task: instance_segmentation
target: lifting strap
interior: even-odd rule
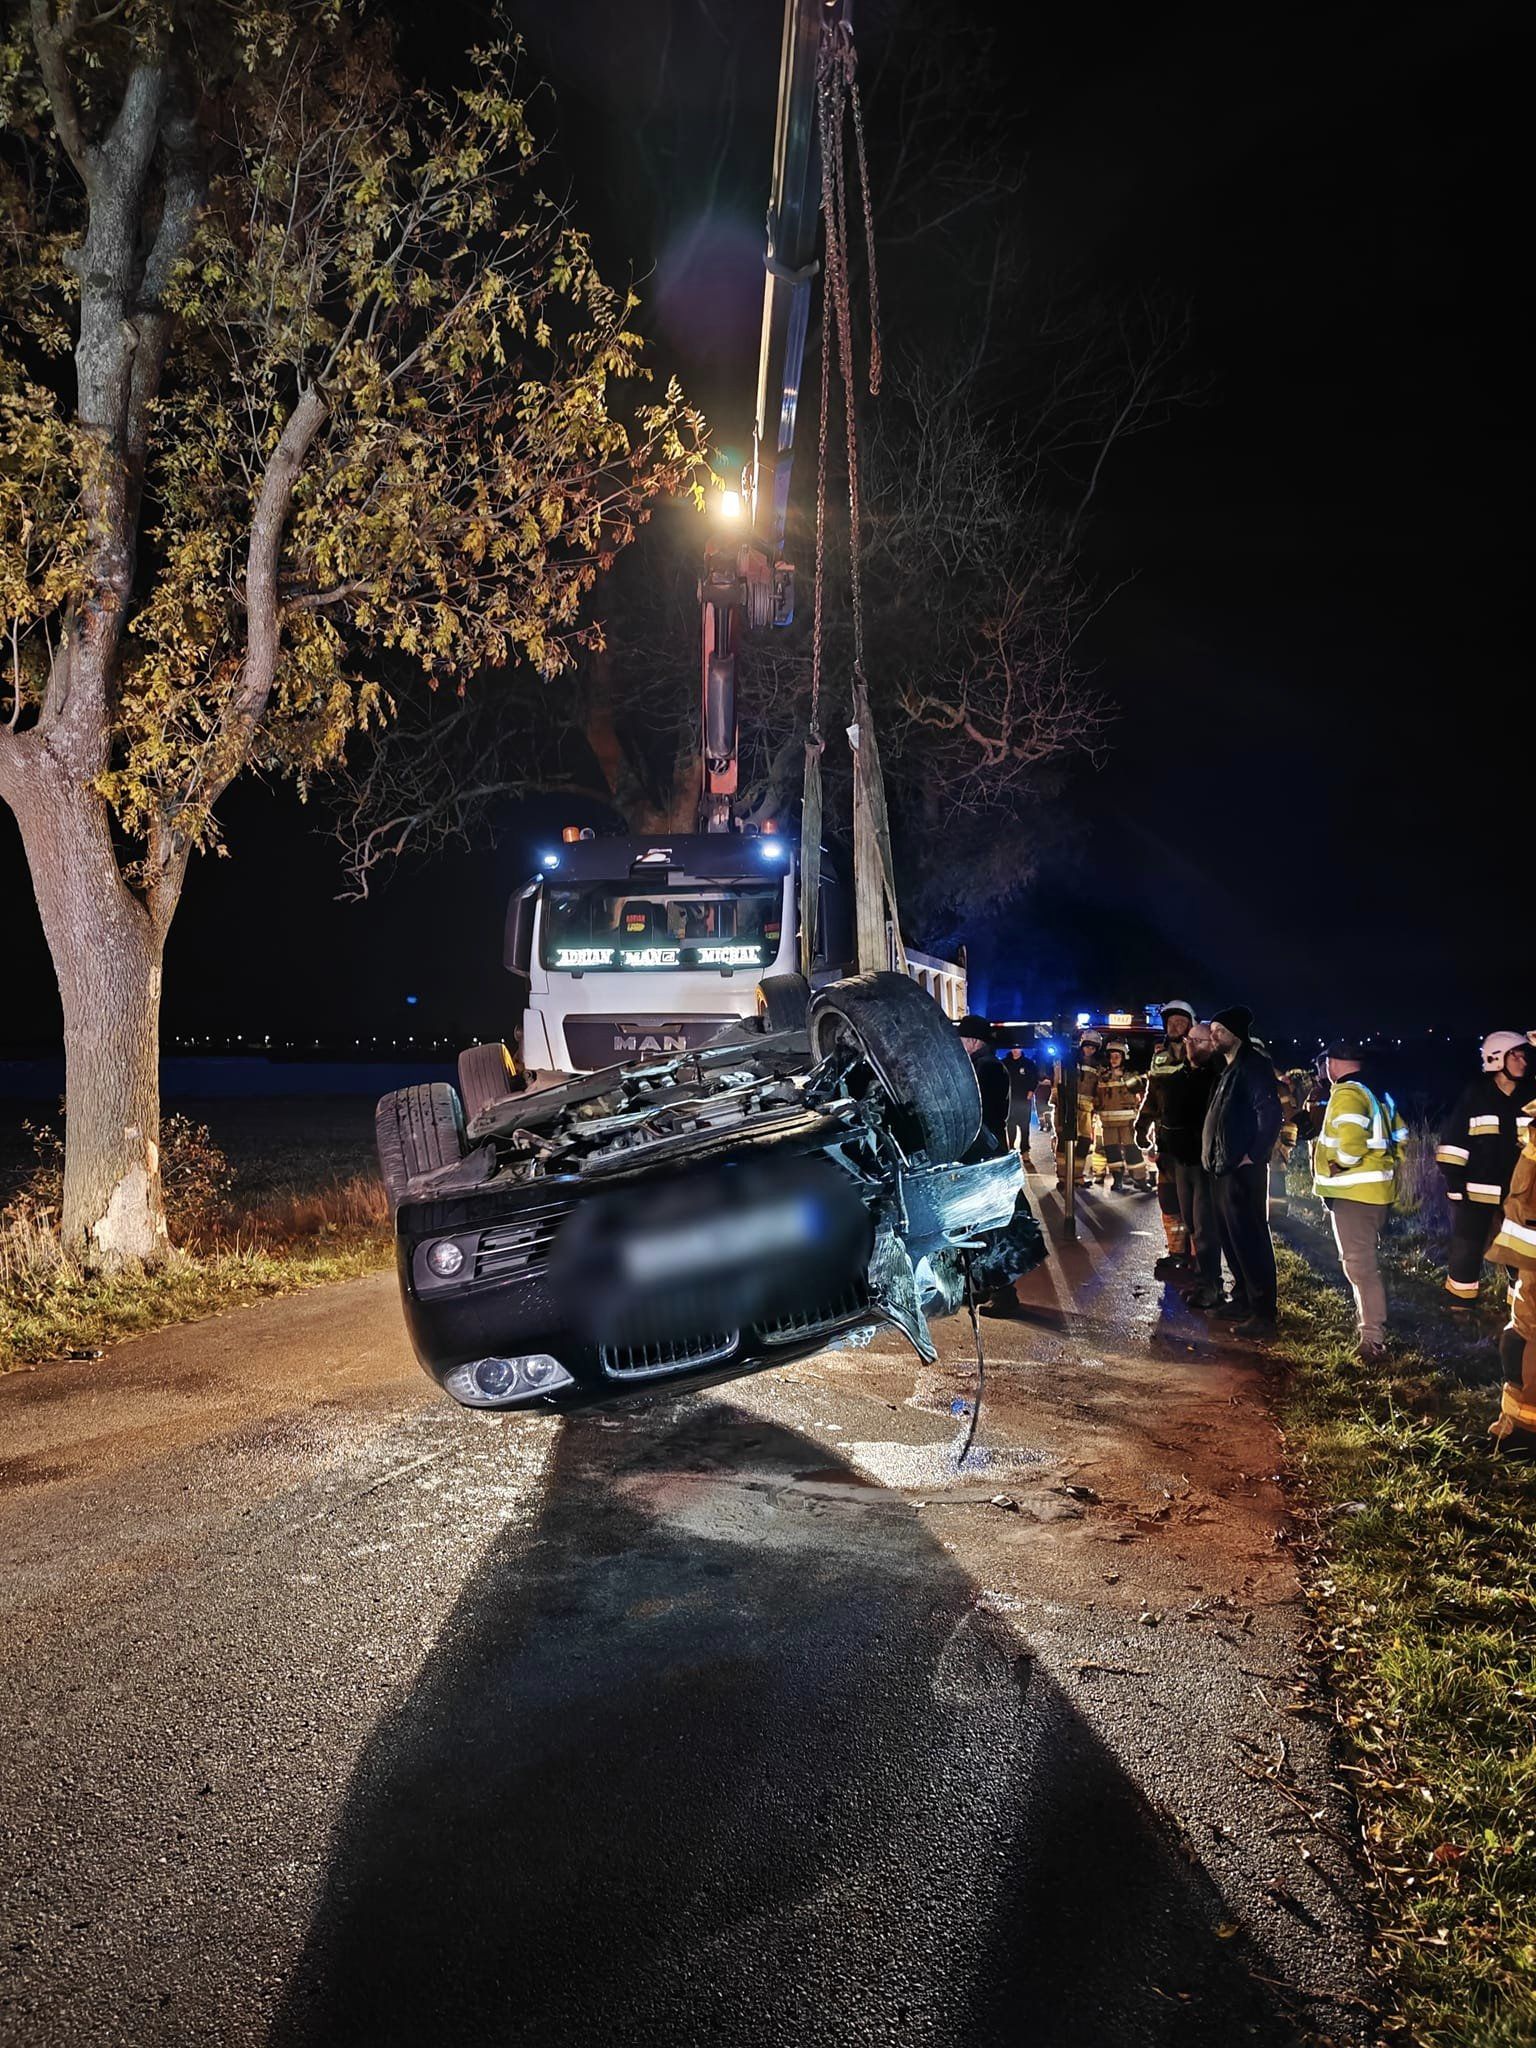
[[[845,23],[824,25],[818,63],[818,123],[822,168],[821,202],[825,244],[817,500],[816,557],[810,713],[806,739],[801,834],[801,969],[809,979],[819,900],[823,736],[820,725],[823,642],[829,402],[834,370],[833,332],[845,430],[849,512],[849,571],[854,650],[852,693],[854,719],[848,733],[853,759],[855,910],[859,970],[908,965],[899,919],[885,790],[865,671],[860,540],[861,495],[854,393],[853,337],[849,293],[847,199],[845,172],[845,113],[851,105],[864,220],[870,309],[869,391],[877,396],[882,375],[877,282],[868,168],[852,37]]]

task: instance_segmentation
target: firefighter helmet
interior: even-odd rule
[[[1485,1073],[1497,1074],[1504,1071],[1504,1062],[1506,1054],[1515,1049],[1526,1050],[1527,1040],[1520,1032],[1504,1030],[1489,1034],[1482,1042],[1481,1049],[1482,1068]]]
[[[1085,1030],[1081,1035],[1079,1042],[1082,1047],[1092,1046],[1096,1048],[1102,1048],[1104,1043],[1102,1034],[1096,1030]]]
[[[1196,1014],[1192,1006],[1182,999],[1173,999],[1162,1003],[1159,1007],[1162,1016],[1165,1020],[1171,1012],[1178,1012],[1184,1014],[1192,1023],[1196,1021]]]
[[[1122,1039],[1113,1039],[1108,1042],[1105,1048],[1106,1054],[1118,1052],[1124,1057],[1128,1058],[1130,1049],[1128,1042]]]

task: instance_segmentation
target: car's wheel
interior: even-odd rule
[[[404,1089],[382,1097],[376,1109],[376,1140],[382,1178],[392,1206],[404,1200],[411,1180],[424,1173],[458,1162],[465,1154],[464,1120],[458,1093],[449,1083],[430,1083]]]
[[[472,1124],[482,1110],[520,1090],[522,1083],[511,1054],[503,1042],[476,1044],[460,1053],[457,1064],[459,1092],[466,1122]]]
[[[975,1140],[981,1125],[980,1091],[975,1072],[953,1025],[933,998],[903,974],[879,970],[829,984],[812,997],[808,1022],[813,1053],[819,1060],[841,1049],[857,1053],[898,1114],[897,1134],[909,1150],[920,1149],[934,1160],[960,1160]]]
[[[811,995],[810,983],[798,972],[767,977],[758,983],[756,994],[757,1011],[765,1032],[769,1034],[805,1031]]]

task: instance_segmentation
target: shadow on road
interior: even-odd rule
[[[467,1585],[411,1696],[382,1722],[361,1758],[335,1833],[324,1889],[270,2036],[273,2048],[325,2043],[638,2043],[830,2048],[858,2042],[1096,2044],[1290,2042],[1295,2030],[1218,1926],[1217,1898],[1065,1695],[973,1604],[975,1591],[908,1503],[871,1488],[810,1441],[719,1403],[693,1400],[611,1429],[587,1416],[566,1427],[537,1527],[500,1538]]]

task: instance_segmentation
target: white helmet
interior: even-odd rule
[[[1162,1015],[1166,1019],[1170,1012],[1181,1012],[1193,1023],[1196,1019],[1196,1014],[1192,1006],[1182,999],[1173,999],[1162,1003],[1159,1007]]]
[[[1103,1035],[1096,1030],[1085,1030],[1082,1034],[1079,1042],[1081,1046],[1091,1046],[1102,1048],[1104,1042]]]
[[[1485,1073],[1496,1074],[1504,1071],[1504,1062],[1506,1054],[1515,1049],[1525,1050],[1528,1041],[1521,1033],[1509,1030],[1492,1032],[1482,1041],[1481,1050],[1482,1069]]]

